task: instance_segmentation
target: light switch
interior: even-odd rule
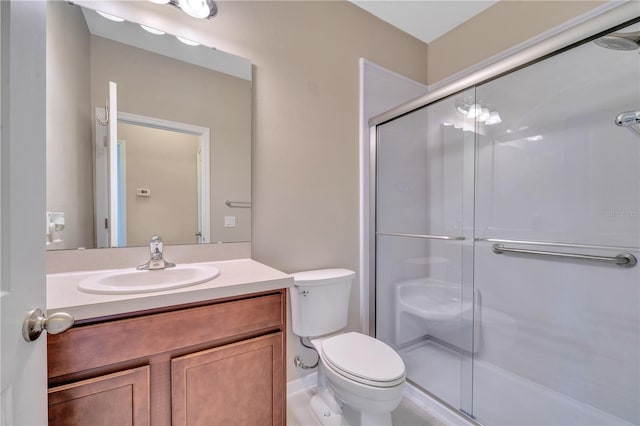
[[[224,219],[224,226],[227,227],[236,227],[236,217],[234,216],[225,216]]]

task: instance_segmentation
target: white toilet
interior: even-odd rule
[[[399,404],[403,395],[405,379],[405,366],[399,355],[390,347],[381,341],[360,333],[337,333],[347,325],[350,289],[355,273],[346,269],[325,269],[294,273],[295,286],[291,291],[292,322],[293,332],[300,337],[310,338],[312,344],[319,354],[318,391],[311,401],[312,411],[320,423],[327,426],[341,425],[356,426],[391,425],[391,413]]]

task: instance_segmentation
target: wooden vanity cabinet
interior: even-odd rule
[[[133,314],[116,318],[103,318],[78,325],[61,334],[48,336],[49,425],[207,425],[284,425],[286,421],[285,370],[286,290],[269,292]]]

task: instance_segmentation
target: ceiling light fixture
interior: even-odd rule
[[[112,15],[101,11],[95,11],[102,17],[115,22],[123,22],[124,20],[124,19],[117,16]]]
[[[202,19],[205,18],[210,18],[217,13],[217,8],[213,0],[178,0],[177,2],[179,7],[187,14],[193,17]]]
[[[502,122],[500,115],[496,110],[492,111],[487,107],[483,107],[481,104],[477,103],[470,105],[464,103],[458,102],[455,107],[458,112],[467,118],[477,120],[477,121],[486,125],[493,125],[498,124]]]
[[[185,13],[195,18],[204,19],[209,19],[217,14],[217,8],[216,3],[212,0],[149,0],[152,2],[158,4],[169,4],[180,9]]]

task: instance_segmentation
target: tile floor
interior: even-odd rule
[[[404,398],[400,405],[392,414],[393,426],[447,426],[445,423],[431,415],[408,398]],[[287,426],[318,426],[319,425],[311,411],[309,404],[310,398],[315,393],[315,389],[309,389],[300,391],[289,396],[287,402]]]

